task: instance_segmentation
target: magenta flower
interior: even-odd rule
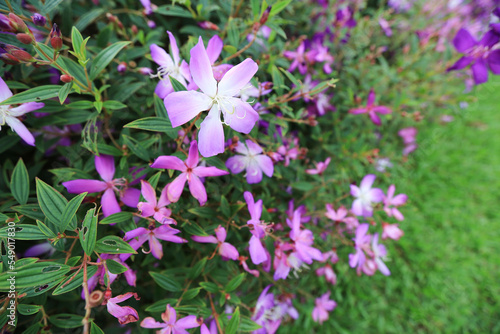
[[[356,228],[355,238],[353,238],[355,249],[355,254],[349,254],[349,264],[351,268],[358,267],[358,269],[362,268],[365,262],[366,258],[364,251],[369,245],[370,239],[371,241],[371,236],[367,234],[369,228],[369,224],[361,224]]]
[[[25,125],[17,118],[23,115],[32,111],[37,110],[44,107],[44,103],[34,102],[31,102],[22,104],[17,107],[12,107],[9,105],[0,105],[0,128],[7,123],[11,128],[15,132],[21,137],[26,144],[33,146],[35,146],[35,139]],[[4,101],[13,96],[12,92],[2,78],[0,78],[0,102]]]
[[[152,5],[150,0],[140,0],[140,1],[144,8],[144,14],[147,15],[151,15],[153,12],[153,6],[155,5]]]
[[[174,90],[171,84],[169,77],[170,76],[177,80],[186,87],[187,81],[191,81],[191,77],[188,64],[183,60],[181,61],[177,44],[175,39],[171,32],[167,31],[170,41],[171,55],[154,43],[150,47],[152,59],[160,66],[156,75],[151,75],[151,77],[158,77],[160,80],[156,87],[155,92],[159,97],[163,99],[173,92]]]
[[[382,202],[384,194],[382,190],[378,188],[371,188],[376,178],[376,176],[372,174],[367,174],[361,182],[360,187],[354,185],[350,185],[351,189],[351,195],[356,197],[352,205],[351,211],[358,216],[370,217],[373,215],[373,211],[372,204],[375,203]]]
[[[248,84],[240,90],[239,95],[242,100],[246,102],[250,99],[250,97],[257,98],[258,98],[263,95],[265,95],[271,92],[272,92],[273,83],[269,82],[262,82],[264,83],[260,83],[258,88],[254,86],[250,83]],[[208,48],[207,51],[208,53]]]
[[[137,300],[140,299],[136,293],[129,292],[112,298],[111,298],[104,302],[103,304],[107,305],[107,311],[112,315],[117,318],[120,324],[122,325],[138,321],[139,317],[137,311],[133,308],[129,306],[124,306],[124,307],[117,305],[117,304],[129,299],[129,298],[133,297]]]
[[[291,223],[288,220],[287,224],[292,224],[292,230],[290,233],[290,237],[295,243],[295,251],[298,258],[302,261],[310,265],[314,260],[318,261],[322,261],[323,257],[322,252],[312,246],[314,240],[314,236],[312,231],[306,229],[302,230],[300,229],[301,221],[301,217],[300,212],[296,210]]]
[[[265,238],[266,234],[267,225],[260,220],[262,211],[262,199],[255,202],[253,196],[250,192],[246,191],[244,194],[245,201],[246,201],[251,218],[247,223],[253,227],[250,231],[253,234],[248,244],[250,245],[249,250],[252,262],[256,265],[266,261],[269,257],[267,251],[263,245],[261,239]]]
[[[407,200],[407,195],[401,194],[394,196],[395,192],[395,185],[390,185],[387,192],[387,197],[385,194],[383,200],[384,206],[384,210],[390,218],[394,216],[399,222],[405,219],[401,212],[396,208],[405,204]]]
[[[389,270],[385,264],[382,259],[383,258],[387,255],[387,251],[384,245],[380,244],[378,244],[378,237],[379,237],[378,233],[374,233],[372,240],[372,249],[374,256],[374,260],[376,264],[379,271],[384,275],[388,276],[390,275],[390,271]]]
[[[405,147],[403,150],[403,155],[406,156],[410,153],[414,151],[418,146],[416,143],[416,136],[418,132],[418,130],[414,127],[409,127],[401,129],[398,133],[398,134],[403,140]]]
[[[225,228],[219,225],[215,230],[216,237],[212,236],[194,236],[190,237],[196,242],[203,243],[210,243],[217,244],[218,249],[219,253],[224,259],[228,259],[237,260],[239,256],[237,249],[232,245],[226,242],[225,241],[227,234]]]
[[[165,206],[171,203],[170,202],[167,197],[167,186],[165,186],[161,193],[159,200],[157,201],[156,197],[156,193],[154,189],[147,181],[141,180],[141,191],[142,195],[146,200],[146,202],[139,202],[137,207],[140,212],[142,217],[148,217],[153,216],[155,220],[162,224],[176,224],[175,220],[170,217],[172,211]]]
[[[333,311],[337,305],[335,301],[329,299],[330,295],[330,292],[327,292],[320,297],[315,300],[315,306],[312,312],[312,317],[315,322],[319,322],[321,324],[329,318],[329,311]]]
[[[234,96],[238,94],[242,88],[246,86],[258,69],[258,65],[251,59],[247,59],[238,65],[230,69],[218,83],[214,77],[210,60],[200,37],[198,44],[191,50],[190,69],[193,80],[202,92],[192,91],[181,91],[170,94],[165,100],[165,105],[173,127],[182,125],[194,118],[202,111],[209,110],[208,115],[201,124],[198,136],[200,153],[206,157],[215,155],[224,152],[224,132],[221,120],[221,113],[225,124],[230,126],[233,130],[247,134],[251,131],[259,117],[258,113],[253,109],[251,105]]]
[[[163,249],[159,240],[169,241],[175,243],[185,243],[188,241],[176,235],[181,232],[179,230],[172,228],[168,225],[162,225],[157,228],[150,224],[149,228],[140,227],[125,233],[124,240],[126,241],[131,240],[129,243],[132,248],[136,250],[140,247],[147,241],[149,242],[150,251],[156,259],[161,259],[163,256]],[[132,254],[124,254],[119,257],[124,261],[129,258]]]
[[[399,224],[392,224],[384,223],[382,224],[383,228],[382,239],[384,239],[384,240],[388,238],[395,240],[399,240],[404,234],[404,232],[399,228]]]
[[[216,176],[220,176],[230,174],[227,172],[214,167],[208,167],[198,166],[199,160],[197,141],[191,141],[189,152],[187,159],[183,161],[174,156],[159,156],[150,167],[155,168],[178,170],[182,172],[178,177],[167,186],[167,198],[172,202],[177,202],[182,194],[186,181],[188,182],[191,194],[198,200],[202,207],[207,201],[207,195],[205,187],[200,179],[201,177]]]
[[[292,72],[298,68],[300,74],[305,75],[307,72],[307,64],[314,59],[314,55],[311,53],[305,51],[305,43],[303,40],[298,47],[296,51],[284,51],[283,54],[286,58],[293,60],[288,69],[288,71]]]
[[[98,173],[101,177],[103,181],[97,180],[80,179],[68,181],[62,183],[66,188],[69,193],[74,193],[79,194],[85,192],[91,193],[104,192],[101,199],[102,210],[105,217],[122,211],[114,193],[119,192],[121,201],[126,205],[130,207],[137,207],[140,195],[139,189],[129,188],[128,189],[126,180],[122,178],[114,179],[115,169],[114,158],[111,156],[101,154],[100,156],[95,156],[95,167]]]
[[[378,106],[374,105],[375,99],[375,92],[371,89],[368,96],[366,107],[362,108],[358,108],[350,109],[348,113],[355,114],[360,114],[367,113],[372,121],[375,125],[379,126],[381,125],[381,121],[378,114],[389,114],[393,111],[391,109],[385,106]]]
[[[252,320],[263,327],[253,332],[255,334],[272,334],[276,332],[281,322],[280,318],[279,320],[271,316],[275,305],[275,301],[274,294],[268,292],[271,286],[272,285],[268,285],[262,292],[259,297],[256,304]]]
[[[306,173],[312,175],[319,174],[321,175],[327,168],[331,160],[331,158],[329,157],[323,162],[315,162],[316,168],[312,169],[308,169],[307,168]]]
[[[234,174],[240,173],[244,170],[246,170],[246,178],[248,184],[254,184],[262,181],[263,173],[270,177],[272,177],[274,170],[272,159],[266,155],[262,154],[263,152],[262,148],[251,140],[246,140],[246,145],[240,142],[238,142],[235,148],[236,152],[241,154],[229,158],[226,162],[226,167]]]
[[[337,283],[337,277],[331,266],[331,265],[328,264],[323,267],[319,268],[316,270],[316,274],[319,276],[325,276],[326,281],[334,285]]]
[[[208,328],[206,324],[202,324],[200,328],[200,334],[218,334],[217,326],[214,319],[210,323],[210,329]]]
[[[470,65],[473,74],[473,78],[476,85],[486,82],[488,79],[488,67],[495,74],[500,74],[500,50],[492,50],[493,46],[499,42],[500,38],[497,34],[492,31],[488,31],[479,42],[465,29],[461,28],[457,33],[453,41],[456,50],[464,55],[453,65],[446,71],[458,70],[462,69]]]
[[[188,316],[177,320],[176,310],[168,304],[167,304],[165,312],[161,314],[161,318],[163,321],[163,323],[157,322],[154,318],[150,317],[144,318],[140,325],[140,326],[144,328],[162,328],[155,333],[162,334],[187,334],[186,329],[199,327],[203,321],[192,314]]]

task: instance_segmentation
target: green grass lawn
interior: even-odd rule
[[[473,93],[477,98],[477,102],[472,103],[458,114],[453,122],[447,125],[431,124],[419,132],[418,139],[420,146],[411,161],[414,167],[402,172],[401,179],[394,180],[398,191],[408,194],[410,202],[402,211],[407,219],[401,224],[406,236],[388,248],[393,255],[388,264],[393,276],[385,277],[378,273],[373,277],[351,278],[351,282],[341,282],[341,287],[349,290],[342,293],[345,297],[334,312],[335,324],[331,332],[352,333],[500,333],[500,92],[500,79],[475,88]]]

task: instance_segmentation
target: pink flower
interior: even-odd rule
[[[30,103],[25,103],[13,108],[9,105],[0,105],[0,131],[2,126],[6,123],[10,126],[12,130],[18,134],[23,140],[27,145],[35,146],[35,140],[33,136],[24,124],[17,118],[27,113],[44,107],[44,103],[34,102],[28,102]],[[0,102],[4,101],[13,96],[12,92],[2,78],[0,78]]]
[[[387,251],[384,245],[380,244],[378,244],[378,237],[380,236],[376,232],[373,236],[372,243],[372,249],[374,256],[374,260],[376,264],[378,269],[382,274],[387,276],[391,274],[389,270],[385,264],[382,259],[387,255]]]
[[[354,185],[350,185],[351,189],[351,195],[356,197],[352,205],[351,211],[358,216],[370,217],[373,215],[373,211],[372,204],[380,202],[383,200],[384,194],[382,190],[378,188],[371,188],[376,178],[376,176],[372,174],[367,174],[362,180],[359,187]]]
[[[367,234],[370,225],[365,223],[358,226],[356,230],[355,236],[352,240],[354,241],[355,250],[355,254],[349,254],[349,264],[351,268],[358,267],[358,269],[362,268],[365,262],[366,258],[364,251],[369,245],[370,239],[371,241],[371,236]]]
[[[315,306],[312,312],[312,317],[315,322],[319,322],[321,325],[324,321],[328,320],[329,316],[328,312],[334,310],[337,305],[335,301],[329,299],[330,295],[330,292],[327,292],[320,297],[315,300]]]
[[[416,142],[417,129],[414,127],[407,127],[409,128],[404,128],[399,131],[398,134],[403,140],[405,146],[403,150],[403,155],[406,156],[410,153],[416,150],[418,146]]]
[[[75,193],[77,194],[85,192],[91,193],[104,192],[101,199],[102,210],[105,217],[122,211],[114,193],[119,192],[121,201],[129,207],[137,207],[140,195],[139,189],[129,188],[128,189],[126,180],[122,178],[114,179],[115,169],[114,162],[114,158],[111,156],[101,154],[100,156],[95,156],[95,167],[98,173],[101,177],[103,181],[97,180],[80,179],[68,181],[62,183],[66,188],[69,193]],[[126,188],[121,188],[123,185]]]
[[[257,301],[252,319],[252,320],[263,327],[253,332],[255,334],[272,334],[276,332],[281,322],[281,319],[276,319],[271,316],[273,309],[275,306],[275,301],[274,294],[268,292],[271,286],[272,285],[268,285],[262,292],[259,297]]]
[[[104,269],[106,268],[102,265],[98,267],[97,273],[88,279],[88,285],[89,291],[93,291],[96,287],[98,283],[103,286],[107,285],[105,279],[109,278],[109,283],[110,285],[115,281],[119,274],[114,274],[109,271]],[[110,259],[115,261],[127,268],[127,269],[123,274],[127,282],[131,286],[136,286],[136,272],[131,269],[127,264],[120,259],[118,255],[102,254],[100,259],[98,259],[97,263],[101,263],[101,259],[107,260]],[[82,289],[82,299],[85,299],[85,295]]]
[[[399,224],[392,224],[384,223],[382,224],[383,228],[382,239],[384,239],[384,240],[388,238],[396,240],[399,240],[404,234],[404,232],[399,228]]]
[[[311,247],[313,243],[314,237],[312,231],[306,229],[302,230],[300,228],[301,220],[301,216],[299,212],[295,210],[292,222],[286,222],[292,225],[292,230],[290,233],[290,237],[295,243],[295,249],[297,257],[302,261],[308,264],[312,264],[313,260],[319,261],[323,261],[323,255],[317,248]]]
[[[191,77],[188,64],[184,60],[180,60],[179,50],[175,39],[171,32],[167,31],[170,41],[172,56],[168,54],[165,50],[153,43],[150,47],[152,59],[160,66],[156,75],[151,75],[151,77],[158,77],[160,80],[155,90],[155,92],[162,100],[174,91],[169,77],[171,76],[185,86],[187,81],[191,81]]]
[[[172,202],[177,202],[182,194],[186,181],[188,182],[191,194],[198,200],[202,207],[207,201],[207,195],[206,190],[200,178],[200,177],[219,176],[230,174],[227,172],[214,167],[208,167],[198,166],[199,162],[199,157],[197,143],[196,141],[192,141],[187,159],[184,162],[175,156],[159,156],[150,167],[156,168],[177,170],[182,172],[177,178],[168,185],[167,194],[168,199]]]
[[[181,91],[170,94],[165,100],[165,106],[173,127],[177,127],[189,121],[205,110],[210,110],[207,116],[201,124],[199,134],[199,149],[201,154],[206,157],[215,155],[224,152],[224,132],[221,120],[221,113],[225,124],[229,125],[233,130],[247,134],[251,131],[259,117],[258,113],[253,109],[251,105],[234,96],[238,94],[242,88],[246,86],[258,69],[258,65],[251,59],[247,59],[238,65],[230,69],[218,83],[214,77],[210,60],[200,37],[198,44],[191,51],[190,70],[194,81],[202,92],[192,91]]]
[[[296,51],[284,51],[283,54],[286,58],[293,60],[288,69],[288,71],[293,72],[297,67],[300,74],[304,75],[307,71],[307,63],[314,60],[314,54],[309,52],[305,52],[305,44],[303,40],[298,47]]]
[[[307,168],[306,173],[312,175],[319,174],[321,175],[327,168],[331,160],[331,159],[329,156],[324,162],[320,162],[316,163],[315,161],[316,168],[312,169],[308,169]]]
[[[247,223],[253,227],[250,231],[253,234],[249,242],[250,247],[249,250],[252,262],[256,265],[266,261],[269,257],[267,251],[261,241],[261,239],[265,238],[267,233],[266,231],[267,225],[260,220],[262,211],[262,199],[255,202],[253,196],[250,192],[246,191],[244,194],[245,201],[246,201],[251,218]]]
[[[177,320],[176,310],[168,304],[167,304],[165,312],[161,314],[161,318],[163,321],[163,323],[157,322],[154,318],[150,317],[145,318],[141,323],[140,326],[144,328],[162,328],[156,332],[159,334],[184,334],[188,333],[186,329],[199,327],[203,321],[192,315]]]
[[[129,298],[133,297],[137,300],[140,299],[136,293],[128,292],[128,293],[111,298],[103,303],[107,306],[107,311],[112,315],[117,318],[120,324],[123,325],[129,323],[138,321],[139,317],[137,311],[133,308],[129,306],[118,306],[117,304],[129,299]]]
[[[212,236],[192,236],[191,238],[195,241],[201,243],[212,243],[218,245],[219,254],[224,258],[232,259],[233,260],[237,260],[239,256],[237,249],[232,245],[226,242],[225,241],[227,234],[225,228],[219,225],[215,230],[216,237]]]
[[[171,204],[167,197],[167,186],[165,186],[161,193],[159,200],[157,202],[155,191],[153,187],[146,181],[141,180],[141,191],[142,195],[146,200],[146,202],[139,202],[137,207],[140,212],[142,217],[148,217],[153,216],[155,220],[162,224],[176,224],[175,220],[170,217],[172,211],[164,206]]]
[[[328,264],[324,267],[319,268],[316,270],[316,274],[319,276],[325,276],[326,281],[332,284],[333,285],[335,285],[337,281],[337,277],[331,266],[331,265]]]
[[[246,145],[240,142],[238,142],[235,149],[237,153],[241,154],[229,158],[226,162],[226,167],[234,174],[240,173],[244,170],[246,170],[246,178],[248,184],[253,184],[261,182],[263,173],[270,177],[272,177],[274,170],[272,159],[266,155],[262,154],[263,150],[259,145],[250,140],[246,140]]]
[[[357,108],[349,110],[349,113],[353,114],[357,114],[368,113],[372,121],[375,125],[380,126],[381,124],[381,120],[377,114],[389,114],[393,111],[391,109],[385,106],[378,106],[374,105],[375,99],[375,94],[372,88],[367,98],[367,103],[366,107],[362,108]]]
[[[384,206],[384,210],[387,214],[390,217],[394,216],[397,220],[401,221],[404,220],[404,216],[401,213],[397,208],[397,207],[405,204],[407,200],[407,194],[401,194],[394,196],[395,190],[395,185],[390,185],[387,192],[387,196],[384,195],[383,200]]]
[[[218,334],[217,326],[214,319],[210,323],[210,329],[204,324],[202,324],[200,330],[200,334]]]

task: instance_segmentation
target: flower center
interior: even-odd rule
[[[157,69],[157,73],[155,74],[151,74],[150,77],[153,78],[157,77],[161,80],[166,80],[170,79],[167,77],[171,76],[175,77],[179,75],[179,67],[175,66],[161,66]]]

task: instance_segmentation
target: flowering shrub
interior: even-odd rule
[[[378,6],[360,1],[178,1],[162,6],[147,1],[7,1],[0,5],[0,57],[4,62],[0,82],[0,148],[2,165],[0,213],[1,262],[0,273],[0,324],[6,330],[24,330],[28,333],[82,330],[86,333],[116,332],[211,333],[320,331],[331,322],[345,292],[337,286],[338,281],[356,280],[356,275],[391,275],[390,251],[385,246],[403,237],[404,205],[412,197],[398,192],[394,170],[407,167],[408,156],[418,148],[418,129],[423,118],[436,118],[438,109],[453,108],[462,75],[446,74],[446,70],[461,70],[470,65],[476,85],[487,80],[488,70],[499,75],[499,31],[494,3],[466,3],[476,10],[465,11],[445,1],[424,2],[394,1]],[[451,51],[450,41],[463,56],[460,60]],[[486,33],[479,41],[470,34]]]

